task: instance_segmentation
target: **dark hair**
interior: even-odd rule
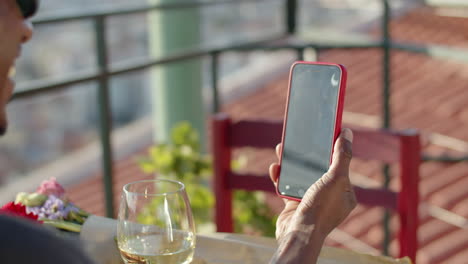
[[[36,12],[39,6],[39,0],[17,0],[17,3],[21,11],[24,18],[29,18],[33,16]]]

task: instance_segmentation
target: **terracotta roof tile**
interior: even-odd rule
[[[445,258],[444,263],[465,263],[468,258],[468,251],[466,250],[464,250],[450,256],[446,259]]]
[[[430,180],[429,178],[432,176],[436,176],[443,172],[446,168],[447,167],[442,164],[437,162],[429,162],[421,164],[420,168],[421,180],[423,181]]]
[[[457,229],[433,241],[424,247],[425,249],[424,251],[430,261],[429,263],[448,263],[450,262],[445,262],[449,257],[457,253],[462,250],[466,250],[468,246],[468,239],[467,241],[468,233],[468,229]]]
[[[373,207],[366,207],[359,205],[365,209],[357,215],[349,217],[351,218],[344,224],[347,226],[342,229],[354,237],[362,239],[366,239],[364,237],[372,226],[374,224],[378,223],[381,218],[382,214],[381,208]]]
[[[462,179],[467,178],[466,176],[468,171],[468,163],[459,163],[439,171],[435,174],[430,177],[425,177],[421,184],[420,191],[422,197],[426,197],[426,199],[432,199],[431,196],[435,195],[436,192],[441,192],[447,187],[451,185],[455,184]],[[442,196],[446,196],[444,191]]]
[[[451,211],[467,219],[468,219],[468,209],[467,202],[465,201],[459,203],[451,209]]]
[[[392,22],[391,25],[391,31],[392,37],[398,40],[403,40],[407,42],[420,43],[429,43],[441,45],[449,45],[459,47],[467,47],[467,35],[468,29],[466,25],[466,19],[461,17],[435,16],[434,13],[434,9],[429,7],[425,8],[420,8],[401,18]]]
[[[451,183],[445,187],[440,189],[428,199],[433,204],[448,209],[455,206],[459,203],[465,200],[468,196],[467,185],[468,187],[468,178],[465,173],[465,177],[459,179]],[[446,175],[442,175],[441,178],[444,177]]]
[[[459,229],[452,225],[436,219],[430,217],[430,220],[426,222],[421,224],[418,237],[419,239],[420,247],[425,247],[429,244],[436,240],[437,240],[451,232]]]
[[[367,209],[365,206],[359,205],[351,212],[351,213],[348,218],[345,219],[341,225],[340,228],[344,228],[345,230],[348,226],[352,226],[352,223],[351,223],[354,219],[358,218],[367,212],[368,207]]]
[[[105,215],[105,207],[104,186],[103,186],[101,173],[98,172],[86,180],[67,189],[67,194],[72,201],[85,210],[93,214],[103,216]],[[121,192],[123,185],[131,181],[152,178],[152,175],[145,175],[138,167],[135,161],[135,157],[143,155],[146,153],[146,148],[125,159],[115,162],[114,167],[113,189],[114,193],[114,208],[117,208],[119,201]]]
[[[399,51],[393,51],[392,56],[392,126],[397,129],[418,128],[423,132],[424,137],[433,132],[468,141],[468,110],[465,106],[468,101],[468,65],[439,59],[432,59],[423,55]],[[321,60],[346,64],[349,75],[345,110],[379,118],[381,111],[381,93],[382,79],[381,68],[382,52],[376,49],[358,49],[348,50],[339,49],[322,51],[319,56]],[[436,16],[431,8],[421,8],[393,20],[392,25],[392,36],[398,40],[417,43],[433,43],[468,48],[468,18],[455,18]],[[422,202],[443,207],[468,218],[468,163],[452,163],[430,162],[420,165]],[[462,229],[432,217],[423,206],[421,216],[421,226],[419,231],[420,247],[418,254],[418,263],[466,263],[468,258],[468,229]],[[223,110],[231,114],[234,119],[253,118],[282,119],[284,110],[288,76],[286,72],[274,79],[268,85],[232,102],[223,105]],[[360,205],[339,228],[373,246],[379,248],[382,234],[378,224],[381,218],[381,210],[377,208],[366,208]],[[96,214],[104,215],[102,187],[98,173],[90,180],[69,189],[70,197],[78,204]],[[152,177],[139,172],[132,158],[116,162],[114,188],[117,194],[124,183],[142,177]],[[380,164],[375,162],[362,162],[352,160],[352,171],[369,178],[368,182],[381,182]],[[250,153],[249,161],[262,165],[255,170],[265,173],[268,165],[274,155],[263,153]],[[424,150],[431,154],[452,153],[454,152],[424,141]],[[348,246],[338,242],[327,240],[329,244],[337,246]],[[392,240],[391,249],[393,253],[396,249],[396,242]],[[398,179],[392,182],[393,189],[399,185]],[[395,216],[391,225],[395,230]]]

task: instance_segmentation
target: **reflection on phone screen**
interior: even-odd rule
[[[341,72],[339,67],[331,65],[298,64],[293,67],[286,124],[279,187],[279,192],[283,195],[300,198],[304,195],[305,191],[328,170],[333,140],[337,102]]]

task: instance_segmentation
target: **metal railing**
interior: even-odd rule
[[[219,107],[219,101],[217,85],[217,62],[219,54],[226,51],[249,48],[249,46],[268,42],[285,36],[283,35],[272,38],[246,43],[237,43],[226,46],[215,46],[186,51],[162,58],[152,58],[140,60],[126,61],[110,67],[106,31],[106,21],[108,17],[161,10],[196,8],[213,5],[263,2],[268,0],[227,0],[217,1],[195,0],[196,1],[181,2],[166,4],[145,5],[123,8],[114,8],[91,12],[78,13],[35,19],[33,25],[55,24],[73,21],[91,20],[94,26],[95,42],[95,48],[97,56],[98,70],[77,74],[57,80],[51,80],[31,82],[26,86],[20,87],[19,91],[15,93],[13,99],[23,98],[56,91],[72,85],[92,81],[98,81],[98,91],[97,91],[100,122],[100,139],[102,151],[103,175],[103,181],[105,188],[106,216],[114,216],[112,181],[113,170],[112,165],[113,158],[111,140],[112,123],[111,119],[109,81],[110,77],[134,71],[138,71],[159,65],[202,57],[211,56],[213,63],[212,67],[214,96],[213,111],[217,111]]]
[[[161,58],[152,58],[128,61],[110,66],[106,30],[106,21],[107,17],[139,13],[145,13],[156,10],[162,10],[196,8],[214,5],[230,5],[251,2],[267,2],[267,0],[220,0],[216,1],[200,0],[185,1],[166,4],[144,5],[131,7],[100,10],[92,12],[76,13],[36,19],[32,22],[36,25],[54,24],[72,21],[90,20],[94,22],[95,45],[97,56],[98,70],[66,76],[60,79],[32,82],[14,94],[14,98],[22,98],[35,96],[39,94],[51,93],[72,85],[92,81],[97,81],[99,85],[97,90],[100,121],[100,138],[102,151],[103,179],[105,188],[106,212],[107,216],[114,217],[112,181],[113,171],[112,167],[113,155],[111,143],[111,134],[112,128],[109,91],[109,77],[174,62],[204,57],[211,57],[211,79],[213,98],[213,112],[219,111],[220,107],[218,86],[219,70],[219,59],[221,54],[228,51],[249,52],[256,50],[296,50],[298,59],[304,58],[304,51],[309,48],[319,51],[325,49],[345,48],[349,49],[358,48],[379,48],[383,50],[382,67],[382,114],[382,128],[389,128],[391,124],[391,112],[390,105],[391,87],[390,70],[391,50],[396,49],[416,53],[422,53],[432,57],[452,59],[468,62],[468,51],[440,46],[433,46],[427,47],[393,42],[390,37],[389,24],[391,16],[391,12],[388,0],[380,0],[382,4],[382,37],[380,41],[364,41],[360,43],[321,43],[312,41],[300,43],[301,44],[286,41],[276,42],[295,35],[296,29],[298,0],[276,0],[284,2],[285,26],[285,33],[270,38],[221,46],[202,47],[194,50],[189,50]],[[424,156],[423,161],[455,161],[468,160],[468,157],[455,158],[451,157],[436,157]],[[384,181],[387,188],[389,182],[388,165],[384,169],[385,177]],[[384,248],[387,248],[390,237],[387,228],[385,238]],[[388,224],[388,214],[384,221]]]

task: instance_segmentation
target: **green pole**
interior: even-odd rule
[[[192,125],[200,134],[200,138],[203,146],[205,135],[205,119],[203,106],[202,89],[202,68],[200,59],[192,59],[190,60],[158,66],[151,70],[154,135],[156,142],[168,142],[170,139],[170,133],[173,126],[182,121],[189,121]],[[162,57],[182,51],[188,48],[192,48],[200,43],[200,17],[198,8],[185,8],[174,10],[163,10],[151,12],[148,14],[150,54],[154,57]],[[148,0],[150,4],[170,3],[172,0]]]

